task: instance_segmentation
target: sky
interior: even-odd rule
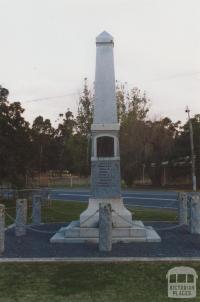
[[[195,0],[0,0],[0,36],[1,40],[0,55],[0,84],[10,90],[9,101],[20,101],[25,109],[25,116],[31,123],[38,114],[50,119],[53,123],[57,120],[59,113],[65,113],[68,108],[76,113],[80,93],[82,89],[84,77],[88,78],[89,86],[93,86],[95,67],[95,37],[104,30],[108,31],[114,38],[115,76],[118,81],[127,82],[127,88],[137,87],[146,93],[151,101],[151,118],[170,117],[173,121],[186,120],[185,106],[189,106],[192,115],[200,113],[200,0]]]

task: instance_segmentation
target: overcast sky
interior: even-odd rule
[[[115,49],[114,47],[116,79],[128,83],[128,87],[136,86],[146,91],[152,102],[151,111],[151,116],[168,116],[174,120],[180,119],[185,120],[185,105],[189,105],[192,114],[200,113],[200,0],[194,0],[0,0],[0,84],[9,89],[11,101],[21,101],[23,106],[26,110],[25,116],[30,121],[40,114],[54,122],[59,114],[64,112],[69,108],[73,111],[77,109],[78,96],[83,84],[83,78],[87,77],[91,86],[94,80],[95,62],[95,38],[101,31],[106,30],[114,36],[115,42]]]

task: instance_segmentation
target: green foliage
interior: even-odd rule
[[[78,114],[76,118],[77,128],[77,132],[81,133],[82,136],[88,136],[90,133],[91,126],[93,117],[92,118],[93,110],[93,97],[91,94],[90,90],[88,89],[87,78],[85,78],[84,81],[84,86],[83,91],[80,97],[79,101]]]
[[[117,82],[116,89],[116,95],[117,105],[118,119],[120,123],[121,121],[125,115],[126,111],[126,101],[127,95],[125,89],[125,84],[124,84]]]
[[[49,119],[44,120],[42,116],[37,116],[33,122],[33,123],[31,131],[32,149],[32,169],[38,172],[44,172],[49,170],[53,170],[56,167],[55,162],[57,162],[57,157],[56,159],[57,152],[55,152],[56,147],[55,129],[53,128]]]
[[[74,147],[73,151],[74,157],[74,172],[82,175],[86,176],[90,174],[90,131],[92,122],[93,110],[93,97],[87,83],[87,79],[85,77],[84,82],[84,88],[79,100],[78,114],[76,118],[76,133],[74,136]]]
[[[90,134],[93,112],[93,103],[94,97],[88,86],[87,80],[85,77],[82,94],[80,95],[77,115],[76,118],[69,109],[66,112],[59,115],[59,122],[57,126],[53,127],[49,119],[45,119],[41,116],[36,117],[31,127],[27,121],[23,117],[24,110],[19,102],[8,102],[9,90],[0,86],[0,183],[10,183],[16,187],[21,187],[25,185],[26,176],[31,176],[37,173],[47,172],[51,170],[61,173],[64,171],[81,176],[88,176],[90,173],[90,151],[91,147]],[[190,175],[190,142],[188,121],[183,125],[178,121],[174,123],[168,117],[152,120],[149,119],[148,115],[150,107],[150,102],[145,93],[141,92],[138,88],[127,89],[127,85],[117,82],[116,89],[118,116],[121,127],[120,134],[121,172],[123,180],[127,186],[133,185],[134,181],[142,178],[142,172],[144,168],[154,186],[161,186],[163,183],[163,163],[167,163],[170,171],[168,178],[173,179],[182,175]],[[194,146],[196,158],[196,167],[197,181],[200,185],[200,114],[197,114],[191,119],[194,133]],[[183,165],[177,170],[176,165],[182,161]]]
[[[0,86],[0,183],[7,182],[19,187],[24,185],[25,176],[29,167],[30,153],[30,130],[28,122],[26,122],[22,115],[24,111],[19,102],[9,103],[7,99],[8,94],[8,90]]]
[[[121,164],[122,176],[128,186],[132,185],[133,181],[137,176],[143,162],[145,162],[145,157],[144,148],[146,140],[146,128],[147,128],[146,124],[145,119],[149,110],[149,102],[144,94],[142,95],[138,89],[135,88],[125,94],[124,90],[121,90],[120,99],[120,104],[128,104],[124,111],[124,107],[121,105],[117,108],[123,108],[120,112],[121,119],[120,140]],[[119,103],[119,96],[118,98],[118,105]]]
[[[190,136],[189,124],[188,120],[181,128],[180,126],[180,130],[176,138],[174,151],[173,154],[174,159],[177,159],[181,157],[184,159],[188,158],[186,157],[191,158]],[[200,114],[196,114],[191,120],[192,125],[193,129],[194,150],[195,156],[196,166],[196,170],[197,182],[199,186],[200,184]],[[190,165],[188,162],[188,170],[187,168],[189,174],[190,172]]]
[[[174,124],[169,118],[164,118],[157,121],[148,121],[147,123],[148,127],[147,131],[147,135],[145,143],[145,163],[148,169],[149,175],[151,179],[153,185],[158,186],[162,186],[162,175],[163,171],[162,162],[169,161],[172,156],[176,139],[178,132],[179,122]]]

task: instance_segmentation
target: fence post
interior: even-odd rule
[[[0,205],[0,255],[4,253],[5,247],[5,205],[1,204]]]
[[[200,234],[200,196],[195,194],[191,197],[190,206],[190,233],[195,234]]]
[[[15,228],[15,232],[16,236],[22,236],[26,234],[27,215],[27,200],[25,199],[17,199],[16,204],[16,215]]]
[[[188,197],[186,193],[180,192],[178,196],[179,206],[178,204],[179,210],[178,215],[179,221],[179,225],[187,225],[188,223],[188,209],[187,211],[188,205]]]
[[[32,210],[32,223],[37,225],[41,223],[41,196],[39,195],[33,195]]]
[[[111,251],[112,249],[112,215],[111,206],[110,204],[106,204],[100,203],[99,206],[99,251]]]
[[[47,207],[50,208],[52,207],[52,202],[50,192],[47,197]]]

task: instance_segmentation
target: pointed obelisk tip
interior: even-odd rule
[[[96,38],[96,43],[114,43],[114,39],[108,32],[104,31],[103,32],[99,34]]]

